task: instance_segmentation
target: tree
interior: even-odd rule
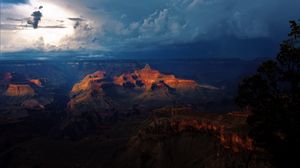
[[[242,108],[248,108],[252,111],[252,115],[249,116],[247,120],[250,127],[250,135],[254,140],[255,145],[264,148],[274,155],[274,163],[279,167],[291,167],[297,160],[295,152],[299,152],[299,147],[300,127],[300,60],[300,25],[295,21],[290,21],[290,26],[291,30],[288,35],[288,39],[282,42],[280,46],[280,51],[275,60],[269,60],[261,64],[254,75],[244,79],[239,86],[238,95],[236,99],[237,104]]]

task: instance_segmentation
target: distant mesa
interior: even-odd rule
[[[71,91],[71,95],[75,95],[81,92],[92,89],[100,89],[100,83],[99,83],[105,76],[105,72],[103,71],[97,71],[97,72],[87,75],[83,80],[78,83],[76,83],[73,87]]]
[[[114,76],[113,78],[106,77],[106,73],[103,71],[98,71],[87,75],[80,81],[73,86],[69,94],[70,98],[68,105],[68,109],[73,112],[95,111],[98,115],[103,116],[103,114],[111,115],[113,110],[124,109],[131,109],[134,105],[143,108],[152,108],[164,105],[174,104],[180,102],[184,104],[189,103],[194,103],[201,100],[194,97],[205,99],[208,101],[207,94],[213,95],[215,92],[203,94],[202,90],[212,90],[216,89],[212,86],[199,85],[195,80],[181,79],[172,74],[168,75],[151,68],[147,63],[144,68],[135,70],[132,72],[122,74],[118,76]]]
[[[46,109],[47,105],[51,104],[54,101],[52,93],[49,93],[50,89],[45,88],[49,86],[45,84],[46,87],[43,86],[43,81],[37,78],[31,78],[25,74],[7,72],[3,74],[2,79],[0,79],[0,97],[1,101],[0,105],[0,109],[8,113],[13,120],[18,119],[20,114],[24,113],[24,116],[28,116],[27,112],[32,110],[36,110],[38,111]],[[17,110],[18,114],[14,112]]]
[[[4,95],[14,97],[30,96],[34,96],[36,93],[35,89],[41,87],[42,87],[42,83],[40,79],[28,79],[26,76],[9,72],[5,72],[7,73],[4,73],[2,81],[0,81],[0,85],[1,83],[3,90],[4,88]]]
[[[9,84],[7,89],[5,93],[6,96],[16,97],[27,96],[33,96],[35,95],[35,91],[34,90],[30,85],[24,84]]]
[[[71,90],[69,94],[70,100],[69,100],[67,109],[69,117],[66,121],[64,121],[61,127],[62,132],[69,135],[68,130],[77,130],[73,132],[71,136],[77,135],[74,137],[82,136],[82,134],[95,130],[95,125],[103,119],[111,117],[113,111],[113,107],[112,102],[108,96],[107,97],[103,89],[104,80],[106,75],[104,71],[98,71],[91,74],[86,75],[82,80],[77,83],[75,83]]]
[[[179,79],[177,78],[173,75],[169,75],[163,74],[158,71],[151,68],[150,65],[146,64],[146,65],[143,69],[137,70],[136,70],[132,73],[126,73],[121,75],[114,78],[114,83],[117,85],[125,87],[143,88],[148,91],[150,90],[168,87],[175,89],[184,90],[195,89],[200,86],[195,81],[191,80]]]
[[[28,81],[38,87],[42,87],[42,83],[40,79],[31,79]]]
[[[92,111],[97,110],[100,112],[106,111],[106,109],[110,109],[111,107],[111,102],[108,97],[106,97],[102,87],[103,83],[103,79],[105,78],[105,72],[103,71],[97,71],[97,72],[90,74],[86,75],[83,80],[75,84],[72,89],[70,93],[70,97],[71,99],[68,104],[70,110],[75,111]]]

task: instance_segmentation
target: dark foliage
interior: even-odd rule
[[[274,163],[279,167],[293,167],[293,165],[297,165],[297,154],[299,151],[299,147],[300,111],[300,39],[300,25],[294,21],[290,21],[291,32],[288,35],[288,39],[282,42],[280,51],[275,60],[270,60],[261,64],[254,75],[243,80],[239,87],[239,91],[236,100],[238,105],[243,108],[249,108],[253,114],[247,119],[251,129],[250,136],[254,139],[255,143],[258,147],[262,147],[268,150],[274,157]]]

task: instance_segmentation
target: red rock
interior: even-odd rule
[[[105,72],[103,71],[98,71],[92,74],[89,74],[80,82],[74,85],[71,91],[71,94],[77,94],[77,93],[91,89],[100,89],[99,84],[99,82],[97,82],[105,77]]]
[[[30,80],[29,81],[29,82],[39,87],[42,87],[42,82],[38,79],[32,79]]]
[[[105,72],[101,71],[94,72],[96,73],[86,75],[83,80],[78,83],[75,84],[72,89],[70,93],[71,99],[68,104],[70,110],[75,111],[81,111],[96,109],[106,109],[110,108],[110,100],[106,97],[102,87],[103,82],[101,81],[105,76]]]
[[[114,83],[117,85],[123,86],[125,83],[129,82],[134,85],[137,86],[140,81],[144,86],[146,90],[150,90],[153,84],[158,84],[162,81],[167,85],[172,88],[177,89],[194,89],[198,87],[198,83],[192,80],[179,79],[177,78],[173,75],[168,75],[160,73],[158,70],[154,70],[147,64],[144,68],[139,70],[135,70],[133,73],[126,73],[121,75],[114,78]]]
[[[164,119],[154,118],[151,124],[144,128],[140,130],[139,134],[144,135],[148,135],[160,133],[164,134],[165,133],[173,133],[177,134],[183,132],[188,131],[192,129],[197,131],[206,132],[216,136],[223,147],[224,148],[236,153],[244,150],[249,151],[253,151],[253,139],[249,138],[246,134],[242,134],[234,129],[233,128],[240,126],[238,122],[233,121],[229,123],[223,121],[227,120],[228,115],[226,114],[224,115],[220,115],[216,116],[212,115],[203,115],[200,117],[196,117],[192,116],[188,117],[172,117],[168,119]],[[167,113],[171,112],[176,111],[176,107],[174,110],[161,109]],[[184,110],[184,108],[179,108],[180,111]],[[238,116],[237,120],[241,120]],[[168,128],[165,131],[164,128]],[[235,115],[231,117],[236,117]],[[243,121],[245,125],[245,121],[243,120]]]
[[[24,84],[26,85],[10,84],[9,84],[7,89],[5,93],[6,96],[18,97],[21,96],[33,96],[35,95],[35,91],[29,86],[31,85]]]

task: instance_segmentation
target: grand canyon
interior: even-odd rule
[[[268,151],[253,146],[253,141],[248,135],[247,117],[251,115],[251,111],[242,111],[234,104],[234,97],[237,90],[232,84],[255,69],[251,68],[260,63],[260,60],[249,61],[237,60],[198,60],[191,62],[187,60],[161,61],[150,60],[146,61],[79,61],[50,62],[38,61],[31,62],[21,61],[8,61],[0,66],[1,76],[1,111],[0,115],[1,131],[1,155],[0,164],[5,167],[58,167],[116,167],[259,167],[272,167],[268,158]],[[228,68],[228,73],[221,73],[223,67]],[[180,71],[176,68],[181,65]]]
[[[0,0],[0,168],[293,168],[299,167],[300,113],[300,0],[120,0]]]

